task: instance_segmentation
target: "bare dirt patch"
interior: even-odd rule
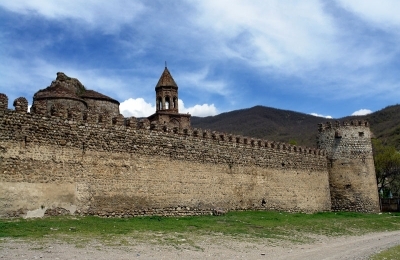
[[[336,237],[330,237],[320,236],[316,237],[314,243],[296,244],[285,241],[275,241],[268,239],[239,239],[222,236],[197,236],[190,239],[175,237],[144,241],[125,237],[112,241],[82,240],[78,238],[72,238],[66,242],[62,240],[34,240],[2,239],[0,245],[0,259],[311,259],[367,259],[371,255],[387,248],[400,244],[400,231],[393,232],[371,233],[360,236]]]

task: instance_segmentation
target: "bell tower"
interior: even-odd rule
[[[186,128],[190,127],[190,114],[180,114],[178,106],[178,86],[172,76],[166,65],[164,70],[155,88],[156,96],[156,113],[148,117],[149,121],[154,124],[163,125],[170,128]]]
[[[156,94],[156,112],[161,111],[173,113],[179,113],[178,106],[178,87],[166,66],[155,88]]]

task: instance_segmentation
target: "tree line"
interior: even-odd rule
[[[391,145],[385,144],[381,141],[377,139],[373,139],[372,141],[374,160],[377,181],[378,187],[378,191],[381,197],[386,198],[396,197],[400,197],[400,153],[395,147]]]

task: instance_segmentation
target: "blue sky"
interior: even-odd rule
[[[76,0],[0,0],[0,92],[8,94],[10,106],[16,97],[25,96],[31,104],[33,94],[38,90],[48,87],[59,71],[79,79],[86,87],[103,93],[121,102],[121,111],[126,116],[148,116],[155,111],[155,86],[164,68],[165,61],[179,88],[180,112],[204,116],[260,105],[336,118],[347,116],[356,113],[363,114],[399,103],[400,95],[400,0],[333,0],[329,1],[307,0],[298,1],[292,0],[246,1],[230,0],[172,1],[132,0],[128,1]]]

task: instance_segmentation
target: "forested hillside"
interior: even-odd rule
[[[289,143],[295,143],[302,146],[315,147],[318,124],[323,122],[339,120],[365,119],[370,122],[371,129],[375,137],[379,139],[384,143],[393,145],[400,150],[400,105],[394,105],[365,116],[354,116],[337,119],[327,119],[293,111],[283,110],[267,107],[257,106],[247,109],[238,110],[202,118],[198,117],[192,117],[191,122],[193,127],[214,130],[222,132],[237,134],[264,139]]]

